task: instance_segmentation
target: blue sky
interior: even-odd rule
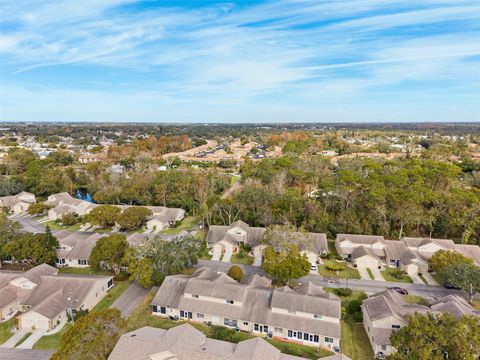
[[[0,4],[0,121],[237,122],[351,122],[480,121],[480,1],[446,0],[336,0],[223,1],[41,0],[2,0]]]

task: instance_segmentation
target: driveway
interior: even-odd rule
[[[423,280],[419,277],[417,273],[410,273],[412,274],[408,274],[411,278],[412,279],[414,284],[424,284]]]
[[[45,226],[42,224],[37,221],[39,220],[34,219],[33,216],[26,214],[22,214],[18,215],[14,215],[9,218],[13,221],[19,222],[22,227],[27,231],[32,233],[45,232]]]
[[[439,285],[436,280],[432,277],[430,273],[427,272],[422,274],[423,278],[426,280],[427,284],[432,285]]]
[[[23,349],[32,349],[34,344],[43,336],[47,334],[47,331],[43,329],[38,329],[34,331],[33,331],[32,335],[31,335],[21,344],[16,348]]]
[[[145,297],[148,294],[149,290],[144,288],[140,286],[136,283],[132,282],[125,292],[118,298],[113,303],[109,308],[116,308],[121,311],[122,317],[126,317],[132,313],[137,306]]]
[[[0,345],[0,348],[14,348],[16,343],[21,339],[23,338],[23,336],[27,334],[30,330],[26,329],[21,329],[14,333],[7,341]]]
[[[222,253],[222,246],[218,244],[214,244],[216,245],[213,245],[213,249],[212,250],[213,254],[211,260],[214,261],[220,261],[220,260]]]
[[[374,280],[379,281],[386,281],[382,275],[380,271],[381,270],[377,268],[379,267],[374,267],[370,268],[371,272],[374,277]]]
[[[370,276],[369,275],[366,267],[362,266],[358,266],[357,269],[360,275],[361,279],[370,280],[371,280]]]
[[[223,257],[221,261],[224,262],[230,262],[233,253],[233,249],[231,245],[230,244],[226,244],[224,247],[225,249]]]
[[[264,245],[259,245],[253,249],[254,259],[252,266],[259,266],[259,268],[262,264],[263,251],[265,247]]]

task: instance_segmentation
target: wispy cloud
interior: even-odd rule
[[[413,4],[398,0],[293,1],[271,1],[255,4],[237,3],[179,2],[177,6],[154,6],[129,0],[46,0],[38,2],[16,0],[1,2],[0,53],[2,65],[2,96],[0,114],[2,120],[30,120],[41,111],[43,119],[61,119],[58,111],[49,109],[50,99],[66,99],[67,94],[76,96],[74,103],[69,100],[70,112],[66,109],[61,120],[87,117],[93,120],[105,120],[109,113],[115,118],[135,115],[129,112],[117,113],[112,109],[130,100],[142,104],[141,108],[134,106],[142,120],[163,120],[156,110],[168,109],[169,120],[211,120],[231,120],[227,110],[248,112],[248,120],[276,120],[267,115],[298,121],[328,120],[325,109],[333,120],[346,113],[339,104],[352,108],[350,120],[369,120],[367,104],[372,107],[372,98],[381,99],[371,117],[388,116],[397,103],[408,105],[395,119],[434,120],[447,114],[434,107],[439,96],[450,94],[452,104],[462,102],[465,111],[450,120],[480,120],[480,106],[472,100],[472,95],[479,94],[480,66],[480,3],[476,1],[456,1],[428,0]],[[21,100],[34,102],[35,106],[20,110],[16,107]],[[86,111],[87,104],[95,104],[95,109]],[[417,113],[405,112],[412,105]]]

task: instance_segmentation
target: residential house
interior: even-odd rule
[[[182,220],[185,216],[185,210],[178,208],[171,208],[160,206],[148,206],[146,207],[152,211],[152,215],[147,220],[146,224],[146,228],[152,231],[156,230],[157,231],[165,229],[171,226],[174,226],[177,222]]]
[[[87,153],[85,154],[81,154],[79,157],[79,162],[84,164],[91,163],[98,161],[101,161],[106,157],[102,154],[95,154]]]
[[[42,264],[25,272],[10,272],[0,271],[0,317],[2,321],[8,319],[16,313],[21,312],[18,318],[19,327],[23,329],[32,329],[30,328],[49,330],[66,321],[67,313],[74,313],[80,310],[90,310],[104,297],[106,293],[113,285],[113,276],[95,276],[59,274],[57,269],[46,264]]]
[[[228,226],[210,225],[206,240],[208,245],[213,249],[213,260],[217,260],[214,255],[220,256],[223,252],[225,258],[226,254],[234,254],[238,252],[240,248],[240,244],[246,245],[253,249],[254,254],[256,252],[255,248],[264,248],[262,242],[266,229],[261,227],[252,227],[240,220],[239,220]],[[326,235],[319,233],[306,233],[308,241],[298,244],[300,252],[306,254],[312,266],[315,267],[319,256],[328,252],[328,244]]]
[[[72,197],[69,193],[64,192],[62,193],[55,194],[48,196],[47,201],[44,203],[52,208],[48,212],[48,217],[52,220],[60,219],[64,214],[71,214],[75,213],[82,216],[88,213],[98,205],[84,200],[83,200]]]
[[[375,269],[379,267],[385,259],[385,240],[382,236],[347,234],[337,234],[335,242],[335,246],[338,254],[358,267],[362,267],[366,268]]]
[[[430,312],[433,313],[448,313],[454,316],[459,317],[463,315],[480,315],[480,313],[475,311],[464,299],[456,295],[449,295],[432,303],[428,306],[408,303],[403,296],[392,290],[386,290],[382,292],[374,295],[363,301],[362,308],[364,326],[376,358],[382,359],[394,351],[390,341],[391,333],[408,324],[406,315],[412,315],[416,313],[423,314]]]
[[[56,260],[56,266],[61,267],[88,267],[90,254],[97,241],[105,235],[97,233],[73,232],[63,231],[53,233],[59,242],[59,246],[56,252],[57,257]]]
[[[183,324],[167,330],[147,326],[122,335],[109,357],[108,360],[192,360],[299,360],[303,358],[282,353],[277,348],[260,338],[256,338],[242,341],[237,344],[219,340],[207,338],[203,333],[189,324]]]
[[[27,192],[21,192],[15,195],[0,197],[0,209],[6,210],[15,214],[20,214],[26,212],[31,204],[36,203],[36,199],[34,194]]]
[[[320,287],[311,283],[305,283],[293,289],[286,286],[276,289],[272,288],[270,279],[256,275],[249,276],[239,283],[223,273],[217,273],[208,268],[200,268],[191,277],[181,275],[169,276],[165,279],[151,304],[153,315],[200,322],[210,325],[221,325],[283,341],[322,347],[339,352],[340,342],[340,312],[341,304],[338,298],[326,292]]]

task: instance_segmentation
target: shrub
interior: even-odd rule
[[[354,314],[360,311],[361,311],[361,307],[362,301],[360,300],[356,300],[357,299],[350,301],[350,303],[348,305],[348,311],[350,314]]]
[[[341,318],[344,319],[345,319],[347,314],[347,310],[346,307],[342,306],[341,309]]]
[[[77,222],[77,218],[71,213],[67,213],[63,215],[62,214],[61,221],[62,225],[67,226],[71,226],[76,224]]]
[[[235,265],[233,265],[229,270],[227,274],[228,275],[232,278],[238,281],[241,281],[243,277],[243,271],[239,266]]]
[[[337,265],[333,264],[335,265],[327,265],[326,268],[328,270],[334,272],[342,271],[346,269],[341,265]]]
[[[240,339],[236,331],[222,326],[213,326],[211,329],[211,337],[214,339],[231,342],[232,343],[237,343],[241,340]]]
[[[127,272],[123,271],[121,272],[114,277],[115,281],[123,281],[128,279],[129,278],[129,274]]]
[[[395,278],[397,279],[401,279],[403,275],[403,274],[402,270],[398,269],[392,269],[391,271],[390,269],[390,274]]]
[[[33,215],[43,214],[45,211],[49,209],[49,207],[45,204],[40,202],[38,203],[34,203],[29,206],[28,211],[27,209],[28,214]]]
[[[352,290],[348,288],[337,288],[339,289],[335,289],[335,293],[339,296],[346,297],[351,295],[352,294]]]
[[[361,311],[360,311],[353,313],[353,317],[356,322],[362,322],[363,320],[363,315]]]

